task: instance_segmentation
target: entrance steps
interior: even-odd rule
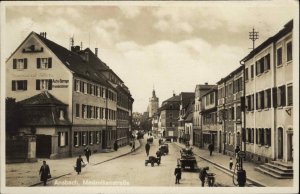
[[[279,179],[292,179],[293,177],[293,164],[291,163],[286,163],[279,161],[271,161],[268,163],[266,163],[255,168],[255,170],[273,177]]]

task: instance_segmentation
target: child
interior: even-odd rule
[[[233,165],[233,161],[231,157],[230,159],[229,166],[230,170],[232,170]]]

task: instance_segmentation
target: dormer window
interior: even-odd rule
[[[64,120],[64,110],[60,110],[59,113],[59,120]]]

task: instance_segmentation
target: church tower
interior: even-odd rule
[[[157,113],[159,105],[159,100],[156,96],[154,88],[152,92],[152,96],[149,100],[149,104],[148,109],[149,113],[149,117],[151,117],[156,113]]]

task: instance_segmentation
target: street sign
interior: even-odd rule
[[[245,158],[246,155],[244,151],[240,151],[239,150],[238,155],[240,158]]]

